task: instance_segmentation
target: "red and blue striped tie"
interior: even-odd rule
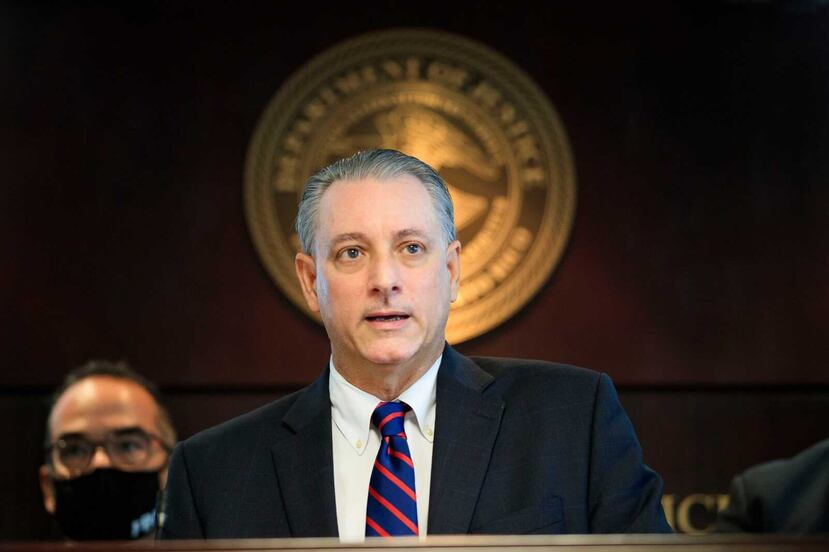
[[[410,407],[403,402],[380,402],[372,415],[372,423],[381,433],[381,444],[370,479],[366,516],[366,536],[407,536],[418,535],[417,509],[415,483],[415,472],[404,429],[404,416]]]

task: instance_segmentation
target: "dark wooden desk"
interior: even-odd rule
[[[829,536],[733,535],[710,535],[698,536],[676,535],[569,535],[564,536],[437,536],[421,541],[414,539],[376,539],[363,544],[340,543],[337,539],[271,539],[192,541],[146,541],[123,543],[10,542],[0,543],[0,552],[43,552],[55,550],[70,550],[74,552],[102,552],[110,550],[190,552],[202,551],[213,552],[258,552],[292,550],[307,552],[341,550],[380,550],[387,552],[412,550],[418,552],[515,552],[526,550],[533,552],[563,552],[567,550],[578,550],[584,552],[717,552],[806,552],[829,551]]]

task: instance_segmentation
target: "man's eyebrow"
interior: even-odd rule
[[[331,239],[330,244],[332,248],[344,242],[354,241],[357,242],[363,242],[368,241],[366,235],[360,232],[348,232],[344,233],[338,234]],[[425,240],[429,235],[424,231],[416,228],[405,228],[395,232],[394,236],[397,241],[406,238],[417,237]]]
[[[136,425],[134,426],[128,426],[112,429],[107,431],[106,434],[122,435],[137,432],[147,432],[141,427]],[[57,438],[57,440],[71,438],[82,438],[88,440],[90,439],[90,435],[83,432],[69,432],[60,434]]]
[[[137,432],[148,433],[145,429],[141,427],[136,425],[137,426],[130,426],[114,429],[109,432],[112,434],[119,435],[133,433]]]
[[[366,239],[365,234],[358,232],[348,232],[339,234],[333,237],[330,242],[333,247],[343,242],[350,241],[365,241]]]
[[[415,228],[406,228],[396,232],[395,236],[398,240],[411,237],[418,237],[424,239],[428,237],[427,233],[419,229]]]
[[[56,441],[69,438],[81,438],[86,439],[88,438],[87,434],[80,432],[70,432],[66,433],[63,433],[57,436]]]

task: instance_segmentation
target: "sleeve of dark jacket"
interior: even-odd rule
[[[621,406],[612,383],[606,375],[602,374],[597,387],[591,437],[589,493],[589,520],[591,533],[650,533],[671,532],[661,505],[662,481],[658,474],[644,464],[642,451],[631,422]]]
[[[749,499],[743,476],[737,476],[732,480],[730,488],[729,504],[723,511],[719,512],[715,525],[715,532],[739,533],[762,531],[762,523],[760,519],[757,502]]]
[[[159,538],[166,539],[203,539],[204,535],[195,505],[183,445],[179,444],[175,449],[171,457],[166,488],[161,502],[162,506],[159,513]]]

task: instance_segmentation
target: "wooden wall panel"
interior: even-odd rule
[[[290,305],[268,278],[251,245],[242,215],[242,171],[247,144],[261,111],[286,77],[319,51],[359,32],[408,24],[463,33],[506,54],[534,78],[557,106],[571,139],[578,174],[579,204],[571,242],[559,270],[531,303],[511,321],[462,347],[463,352],[545,358],[593,367],[626,384],[715,383],[829,383],[827,336],[827,205],[829,102],[827,9],[811,2],[782,6],[759,3],[625,5],[555,4],[530,13],[495,6],[455,13],[394,8],[360,18],[343,7],[321,10],[261,3],[233,9],[222,3],[163,3],[123,5],[94,3],[49,5],[3,5],[1,133],[0,276],[2,385],[51,385],[68,368],[96,355],[126,357],[165,385],[294,385],[309,381],[328,354],[325,333]]]

